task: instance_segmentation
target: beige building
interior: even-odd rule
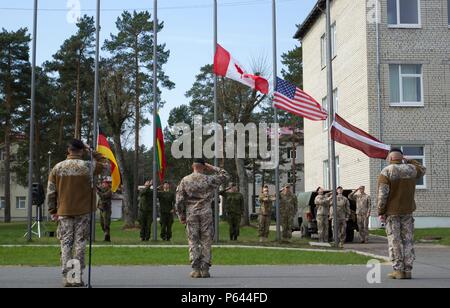
[[[17,184],[16,179],[16,175],[11,171],[10,187],[11,193],[11,220],[26,220],[28,214],[27,210],[28,206],[27,198],[28,200],[28,188]],[[0,145],[0,221],[4,221],[5,209],[5,185],[4,164],[5,156],[4,145]],[[16,162],[15,155],[18,149],[18,143],[13,143],[11,147],[11,154],[12,158],[11,167],[13,167]],[[35,214],[35,208],[33,208],[33,217]]]
[[[416,199],[417,203],[416,222],[418,227],[450,227],[450,5],[450,0],[378,0],[379,11],[377,15],[377,0],[331,0],[334,103],[335,109],[346,120],[390,145],[402,147],[406,155],[424,163],[428,171],[426,177],[417,183]],[[299,28],[294,37],[301,41],[303,49],[304,89],[327,107],[327,76],[325,50],[325,0],[319,0],[313,10]],[[380,160],[367,158],[363,153],[343,145],[336,144],[338,183],[346,188],[355,188],[364,184],[375,204],[377,176],[386,163]],[[328,123],[314,122],[305,120],[305,190],[310,191],[321,185],[328,186]],[[371,221],[372,226],[377,226],[377,220],[374,216]],[[380,22],[377,28],[377,16]]]

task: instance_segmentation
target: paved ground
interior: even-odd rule
[[[386,275],[392,268],[388,265],[381,265],[381,283],[369,284],[366,278],[370,269],[365,266],[329,266],[325,265],[313,266],[214,266],[211,271],[213,277],[209,279],[192,279],[187,276],[191,269],[187,266],[141,266],[119,267],[106,266],[94,268],[92,283],[94,287],[166,287],[189,288],[291,288],[305,287],[309,288],[326,287],[366,287],[375,288],[386,287],[390,288],[397,287],[413,288],[420,287],[443,287],[450,288],[450,247],[431,245],[416,245],[417,259],[415,265],[414,275],[415,279],[408,281],[394,281],[386,279]],[[59,268],[33,267],[0,267],[0,287],[60,287]],[[386,240],[382,238],[372,238],[370,244],[347,244],[345,249],[353,249],[386,256],[387,252]]]

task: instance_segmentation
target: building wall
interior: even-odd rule
[[[366,7],[365,1],[340,0],[331,2],[332,23],[336,22],[336,57],[333,61],[334,79],[334,86],[338,91],[338,113],[353,124],[368,131],[368,121],[369,113],[367,99],[368,95],[367,72]],[[321,67],[321,37],[325,32],[325,15],[321,15],[311,28],[302,41],[303,48],[304,82],[304,90],[321,102],[327,95],[327,69]],[[324,184],[323,173],[323,161],[328,159],[328,132],[323,130],[323,123],[305,120],[305,191],[315,190],[317,186]],[[366,185],[370,190],[369,172],[369,160],[363,153],[336,143],[336,153],[340,161],[340,174],[339,183],[346,188],[355,188],[361,185]]]
[[[397,29],[389,28],[387,24],[387,1],[383,0],[381,10],[380,38],[381,54],[381,89],[382,125],[383,141],[388,144],[399,145],[413,145],[425,147],[425,163],[427,168],[426,189],[417,190],[416,199],[418,208],[416,216],[450,216],[450,201],[448,197],[450,190],[450,93],[450,30],[448,26],[447,6],[448,0],[421,0],[421,29]],[[390,107],[390,101],[389,64],[422,64],[423,76],[424,107]],[[368,59],[369,67],[368,71],[370,124],[369,130],[372,135],[379,136],[376,82],[375,24],[368,23]],[[376,195],[375,187],[377,175],[382,166],[380,161],[372,160],[370,169],[371,176],[372,196]]]
[[[11,216],[12,220],[21,220],[26,219],[28,214],[27,211],[28,190],[27,188],[17,184],[15,178],[16,178],[14,173],[11,173],[10,190],[11,188]],[[26,206],[25,209],[16,209],[16,197],[25,197]],[[5,184],[2,178],[0,182],[0,197],[5,197]],[[4,162],[0,159],[0,173],[3,177],[4,168],[3,164]],[[11,153],[15,153],[18,148],[17,144],[13,144],[11,147]],[[3,207],[0,211],[0,221],[3,221],[4,217],[4,213],[5,211]],[[35,215],[35,210],[33,207],[33,215]]]

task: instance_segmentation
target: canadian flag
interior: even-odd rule
[[[214,73],[219,76],[226,77],[239,82],[252,88],[264,94],[268,94],[269,90],[269,84],[267,80],[259,76],[252,75],[245,72],[240,64],[236,60],[231,57],[230,53],[217,43],[217,48],[216,53],[214,59]]]
[[[374,158],[385,159],[389,153],[391,147],[383,143],[369,134],[358,128],[352,125],[343,119],[336,113],[335,120],[331,127],[331,139],[342,144],[347,145],[351,147],[359,150],[366,154],[369,157]]]

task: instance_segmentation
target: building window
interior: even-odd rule
[[[26,197],[16,197],[16,209],[21,209],[19,210],[26,209]]]
[[[288,150],[287,157],[288,159],[292,159],[294,158],[295,160],[296,156],[296,150],[290,150],[292,149]]]
[[[327,42],[326,33],[321,36],[321,68],[325,68],[327,64],[327,57],[326,59],[327,53]],[[331,24],[331,31],[332,37],[331,36],[332,43],[331,41],[332,55],[332,59],[333,59],[337,56],[336,39],[336,23]]]
[[[388,25],[396,27],[420,27],[421,22],[420,11],[420,0],[388,0]]]
[[[323,177],[324,189],[328,189],[327,190],[331,189],[329,169],[329,164],[328,160],[324,160],[326,161],[323,161]],[[340,186],[340,161],[339,156],[336,156],[335,161],[336,159],[336,181],[337,187]]]
[[[390,99],[391,105],[410,106],[424,106],[423,95],[423,76],[422,65],[396,65],[389,65],[390,83]]]
[[[333,92],[333,99],[334,105],[333,103],[334,109],[334,113],[338,113],[339,103],[338,93],[338,89],[335,89]],[[327,97],[326,97],[322,99],[322,106],[327,112],[328,110],[328,101]],[[328,118],[326,121],[322,121],[323,123],[323,130],[327,130],[328,128],[329,123],[328,122],[332,119]]]
[[[6,202],[5,197],[0,197],[0,209],[5,209],[6,205]]]
[[[6,160],[6,151],[2,149],[0,151],[0,161],[2,161]]]
[[[296,175],[295,182],[298,182],[298,174],[296,173],[291,172],[293,171],[288,171],[287,173],[287,177],[288,183],[293,184],[294,182],[294,174]]]
[[[422,146],[395,146],[401,148],[403,152],[407,159],[412,159],[418,161],[421,165],[426,166],[425,159],[424,147]],[[416,188],[419,189],[426,189],[426,176],[422,177],[422,178],[417,180],[416,184]]]
[[[448,24],[450,28],[450,0],[446,1],[448,2],[447,5],[448,3],[447,7],[448,15]]]

